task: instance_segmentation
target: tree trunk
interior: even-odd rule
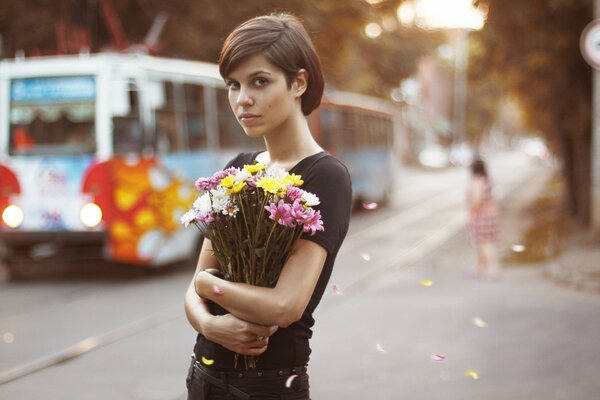
[[[589,135],[568,136],[563,134],[561,137],[562,145],[562,171],[565,182],[565,197],[567,209],[570,217],[580,227],[585,228],[589,227],[591,214],[590,215],[591,177],[591,152]]]

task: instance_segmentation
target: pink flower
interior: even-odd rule
[[[200,191],[205,190],[211,190],[216,188],[217,183],[211,177],[209,178],[199,178],[195,183],[196,188]]]
[[[214,221],[215,219],[215,217],[213,213],[211,213],[204,215],[200,213],[199,212],[195,219],[199,222],[200,222],[208,224]]]
[[[303,225],[303,232],[311,232],[311,235],[313,235],[318,231],[324,231],[323,223],[321,219],[320,211],[315,211],[310,207],[305,209],[303,205],[300,202],[300,200],[295,200],[291,207],[290,213],[291,215],[297,223]]]
[[[304,215],[303,230],[305,232],[310,232],[312,237],[317,231],[324,231],[323,223],[321,218],[320,211],[315,212],[311,207],[305,211]]]
[[[295,223],[294,219],[291,214],[291,209],[290,205],[285,203],[282,199],[276,204],[272,203],[265,207],[266,210],[270,212],[270,219],[277,222],[281,225],[289,227],[294,227]]]
[[[195,183],[196,188],[200,191],[205,190],[211,190],[216,189],[219,185],[222,179],[230,175],[236,175],[239,171],[236,167],[231,167],[224,170],[217,171],[210,177],[203,177],[198,179]]]
[[[291,206],[291,210],[290,212],[295,221],[299,223],[299,224],[303,224],[305,219],[305,210],[303,206],[300,202],[300,199],[296,199]]]
[[[298,200],[300,200],[305,191],[294,186],[290,184],[290,185],[287,186],[287,190],[286,195],[289,201],[294,202],[294,203]]]

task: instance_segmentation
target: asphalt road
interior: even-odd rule
[[[354,214],[350,233],[339,255],[331,281],[342,293],[328,289],[317,312],[310,369],[313,399],[534,399],[599,399],[600,335],[600,296],[560,288],[544,277],[541,266],[507,266],[499,282],[472,280],[466,274],[474,259],[464,231],[464,201],[467,172],[459,167],[437,171],[405,170],[399,179],[400,187],[390,207]],[[116,266],[99,265],[87,266],[84,273],[61,267],[39,279],[0,283],[0,399],[184,399],[184,381],[195,334],[187,324],[182,307],[183,294],[193,271],[190,265],[157,274],[146,274]],[[551,171],[514,153],[494,155],[489,166],[504,206],[503,232],[500,247],[505,253],[518,239],[519,209],[532,197]]]

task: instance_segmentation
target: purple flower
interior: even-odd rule
[[[272,203],[265,207],[266,210],[270,212],[270,219],[277,222],[281,225],[289,227],[293,227],[295,221],[291,214],[291,209],[290,205],[285,203],[282,199],[276,204]]]
[[[216,185],[212,177],[207,178],[205,177],[200,177],[195,183],[196,188],[200,191],[207,190],[211,190],[216,188]]]

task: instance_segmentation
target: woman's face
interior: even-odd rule
[[[235,66],[225,80],[229,88],[229,101],[231,108],[247,135],[251,137],[264,137],[285,130],[285,125],[297,111],[301,113],[299,92],[293,88],[289,88],[283,70],[270,62],[261,53],[245,58]]]

